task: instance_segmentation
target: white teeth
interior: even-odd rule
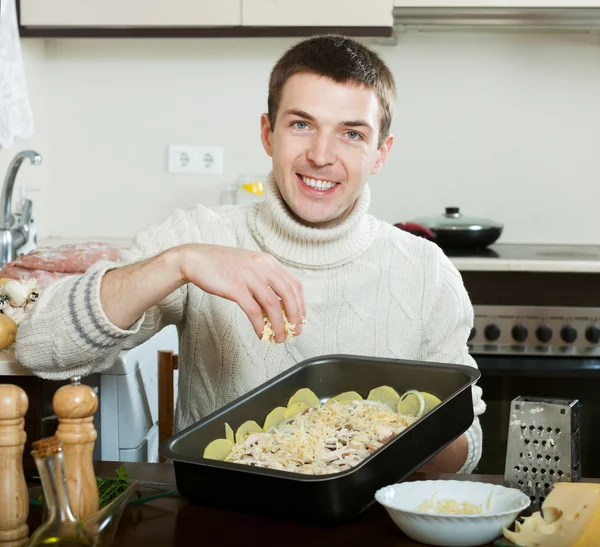
[[[307,186],[320,190],[324,191],[333,188],[336,184],[335,182],[331,182],[318,180],[302,176],[302,179]]]

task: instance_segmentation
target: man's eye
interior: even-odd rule
[[[351,140],[359,140],[361,137],[362,136],[358,133],[354,131],[350,131],[346,133]]]
[[[294,126],[298,129],[305,129],[309,126],[308,125],[306,122],[302,121],[295,121],[297,122],[293,122]]]

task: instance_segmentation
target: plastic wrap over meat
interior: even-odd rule
[[[24,281],[33,278],[37,280],[40,288],[44,288],[58,279],[72,275],[71,273],[53,272],[42,270],[35,270],[14,266],[11,264],[7,264],[0,272],[0,278],[7,278],[14,279],[18,281]]]
[[[119,248],[104,242],[81,242],[83,243],[67,244],[55,247],[40,247],[18,258],[5,266],[0,271],[0,278],[9,278],[21,281],[33,278],[37,280],[41,289],[59,279],[71,275],[85,273],[90,266],[99,261],[118,261]]]
[[[102,242],[87,242],[83,243],[67,244],[56,247],[42,247],[34,250],[18,258],[11,265],[34,270],[42,270],[51,272],[72,273],[84,273],[93,264],[99,261],[116,261],[118,257],[118,247]]]

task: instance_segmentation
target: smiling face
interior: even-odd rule
[[[290,77],[283,87],[274,128],[270,127],[268,116],[264,114],[261,119],[261,136],[264,148],[273,159],[273,174],[283,198],[296,218],[307,225],[319,227],[334,226],[348,216],[363,190],[369,175],[374,174],[381,168],[393,143],[391,135],[378,147],[381,112],[376,93],[367,87],[351,83],[337,83],[329,78],[309,73],[297,73]]]

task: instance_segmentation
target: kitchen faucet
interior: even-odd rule
[[[0,265],[2,266],[16,259],[18,249],[27,242],[32,211],[32,201],[27,198],[24,202],[17,221],[12,213],[12,196],[17,172],[25,159],[29,159],[33,165],[41,164],[42,156],[33,150],[25,150],[16,154],[9,166],[5,177],[0,198]]]

